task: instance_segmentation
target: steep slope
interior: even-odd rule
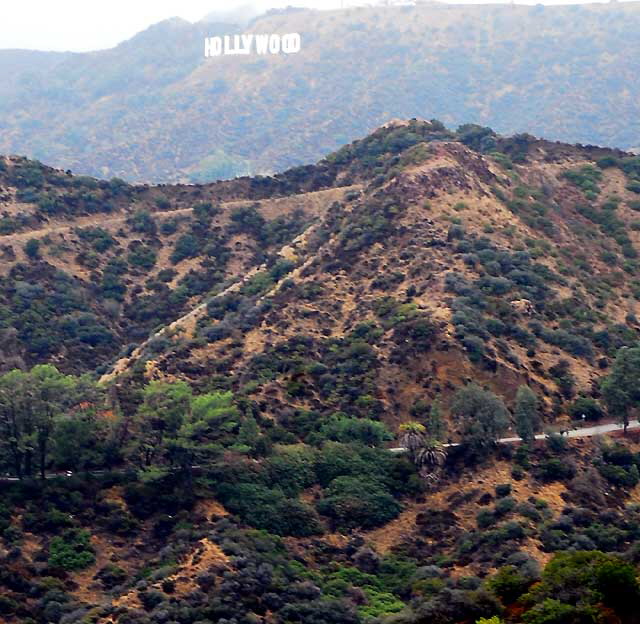
[[[289,10],[257,18],[247,29],[254,33],[302,33],[303,47],[298,55],[203,58],[203,37],[236,32],[235,27],[208,23],[191,24],[177,19],[158,24],[112,50],[87,54],[45,55],[0,50],[0,68],[22,55],[22,61],[0,88],[0,153],[26,154],[52,164],[101,177],[119,176],[129,181],[204,181],[250,173],[267,172],[314,160],[393,117],[438,118],[452,126],[469,121],[490,125],[503,133],[528,131],[558,140],[587,142],[629,148],[639,146],[638,81],[640,2],[572,6],[459,6],[434,3],[411,7],[358,8],[329,12]]]

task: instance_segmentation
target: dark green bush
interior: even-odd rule
[[[84,530],[76,529],[69,529],[60,536],[52,538],[49,550],[49,564],[53,567],[59,567],[69,571],[81,569],[90,566],[95,560],[94,548],[91,545],[89,532]]]
[[[402,508],[384,485],[369,478],[344,476],[334,479],[328,487],[322,500],[317,504],[317,508],[320,513],[332,519],[337,529],[346,530],[359,528],[368,529],[382,525],[396,517]]]

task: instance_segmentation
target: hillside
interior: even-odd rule
[[[68,372],[96,371],[105,381],[150,367],[152,378],[184,378],[196,383],[215,372],[238,390],[246,386],[270,411],[317,408],[375,413],[397,425],[421,398],[447,395],[467,379],[480,379],[510,400],[521,382],[536,386],[544,397],[545,412],[559,414],[559,406],[575,392],[591,395],[619,347],[637,340],[638,259],[638,158],[611,150],[552,143],[524,135],[504,139],[487,128],[466,126],[456,135],[437,122],[392,122],[313,166],[290,170],[275,177],[245,178],[203,186],[130,186],[121,181],[77,177],[19,158],[4,160],[0,172],[3,205],[0,226],[0,305],[3,369],[49,362]],[[575,389],[564,389],[562,367],[575,379]]]
[[[118,179],[104,181],[71,175],[21,158],[0,159],[0,351],[3,355],[0,370],[47,361],[54,362],[64,370],[83,372],[104,364],[128,344],[142,341],[154,327],[165,325],[192,308],[203,294],[222,289],[253,268],[277,262],[279,250],[321,215],[333,200],[342,198],[344,191],[334,180],[338,167],[304,168],[271,178],[240,179],[207,186],[130,186]]]
[[[0,475],[0,528],[0,621],[17,623],[181,624],[639,624],[640,442],[637,428],[607,437],[572,438],[556,433],[536,442],[534,432],[584,427],[586,421],[625,421],[640,408],[638,347],[640,158],[618,150],[555,143],[525,134],[507,137],[473,124],[452,132],[438,121],[392,121],[312,165],[278,174],[202,185],[137,186],[79,177],[16,156],[0,160],[0,332]],[[499,443],[502,437],[516,435],[518,443]]]
[[[238,291],[213,297],[114,365],[115,372],[140,371],[150,362],[155,378],[186,378],[195,382],[216,372],[237,390],[245,388],[271,413],[319,409],[378,416],[392,426],[407,419],[416,402],[450,396],[453,389],[471,379],[480,380],[511,401],[522,382],[537,388],[544,398],[545,413],[563,419],[561,405],[576,392],[597,397],[598,378],[606,372],[618,347],[636,342],[640,326],[637,321],[638,159],[612,151],[555,144],[525,136],[502,140],[487,129],[467,128],[467,134],[453,135],[436,124],[412,122],[387,125],[366,139],[333,154],[326,160],[345,169],[342,180],[364,180],[361,190],[351,189],[299,237],[286,254],[290,265],[278,275],[264,268]],[[574,379],[574,388],[564,387],[565,373]]]
[[[21,153],[59,167],[104,178],[116,176],[129,181],[208,181],[237,175],[270,172],[313,161],[392,118],[439,118],[452,127],[472,120],[506,134],[525,131],[558,140],[632,148],[640,146],[638,74],[640,2],[570,6],[459,6],[434,3],[415,7],[359,8],[327,12],[292,10],[259,17],[248,28],[248,32],[301,32],[304,47],[299,55],[203,58],[203,37],[234,32],[233,26],[205,22],[193,24],[177,19],[160,23],[113,49],[85,54],[53,54],[0,50],[0,67],[10,67],[0,88],[0,153]]]

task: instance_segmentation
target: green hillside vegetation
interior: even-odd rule
[[[412,120],[390,123],[315,164],[268,176],[204,185],[140,186],[76,176],[21,158],[0,159],[1,208],[8,232],[0,235],[0,616],[8,624],[203,624],[475,624],[638,624],[640,552],[640,440],[637,427],[622,431],[638,416],[640,363],[638,304],[638,157],[617,150],[552,143],[526,134],[503,138],[488,127]],[[612,435],[571,439],[562,432],[604,422],[621,424]]]
[[[640,133],[635,59],[639,56],[640,3],[628,2],[569,6],[464,6],[429,4],[414,7],[358,8],[339,11],[280,11],[256,19],[247,29],[254,33],[301,33],[303,50],[297,55],[204,58],[204,37],[236,32],[233,26],[169,20],[153,26],[113,49],[87,54],[33,53],[9,50],[0,51],[4,79],[0,89],[0,152],[25,154],[65,169],[106,178],[116,176],[131,181],[208,181],[237,175],[263,173],[313,161],[392,118],[439,118],[452,127],[470,120],[508,134],[525,131],[559,140],[630,148],[638,145]]]

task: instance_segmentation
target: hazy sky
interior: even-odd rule
[[[108,0],[0,0],[0,48],[22,48],[46,50],[62,50],[85,51],[112,47],[154,23],[170,17],[178,16],[191,21],[197,21],[210,12],[248,3],[257,4],[264,8],[292,5],[331,9],[340,7],[342,0]],[[572,0],[542,0],[546,4],[570,4]],[[541,0],[516,0],[524,4],[535,4]],[[468,3],[485,3],[492,0],[467,0]],[[353,4],[355,0],[345,0],[345,3]]]

